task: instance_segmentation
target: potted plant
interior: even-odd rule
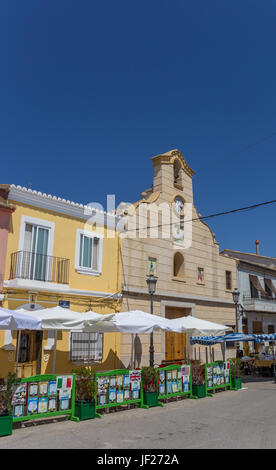
[[[233,358],[228,362],[230,362],[231,374],[231,385],[233,389],[237,390],[242,388],[242,381],[241,377],[242,373],[242,362],[240,358]]]
[[[158,406],[158,400],[157,377],[157,372],[155,368],[153,367],[144,367],[141,372],[141,376],[143,384],[143,400],[145,406],[150,407]]]
[[[0,379],[0,436],[12,435],[12,429],[13,419],[11,409],[11,404],[12,388],[13,384],[17,381],[16,374],[9,373],[7,379]]]
[[[192,368],[192,394],[194,397],[201,398],[206,397],[205,376],[205,370],[204,365],[194,365]]]
[[[91,419],[95,418],[96,414],[95,399],[95,370],[90,366],[82,366],[75,369],[76,377],[75,405],[75,416],[82,420]]]

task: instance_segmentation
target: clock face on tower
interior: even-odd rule
[[[174,199],[174,207],[177,213],[180,215],[184,212],[184,201],[180,196],[176,196]]]

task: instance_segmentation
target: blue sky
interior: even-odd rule
[[[276,1],[235,0],[231,2],[208,0],[182,1],[77,0],[5,0],[1,6],[0,28],[1,90],[0,129],[1,182],[20,184],[78,202],[97,201],[105,205],[106,194],[115,194],[117,202],[138,200],[142,190],[152,186],[152,156],[178,147],[194,171],[194,198],[199,212],[203,215],[275,199],[276,103],[275,83]],[[209,223],[221,247],[254,252],[256,238],[261,240],[261,254],[276,257],[275,234],[275,205],[252,211],[213,219]]]

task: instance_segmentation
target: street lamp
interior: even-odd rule
[[[238,335],[239,331],[239,320],[240,316],[239,303],[240,292],[239,291],[236,287],[232,293],[233,299],[234,305],[235,303],[236,317],[236,332]],[[240,343],[238,342],[236,342],[236,357],[239,358],[240,354]]]
[[[148,286],[148,290],[150,295],[151,301],[151,314],[153,314],[153,296],[156,290],[156,288],[157,278],[151,274],[148,277],[146,280]],[[153,336],[153,332],[151,332],[150,337],[150,346],[149,350],[150,358],[150,366],[153,367],[154,365],[154,353]]]

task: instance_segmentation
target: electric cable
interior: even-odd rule
[[[208,219],[239,212],[249,210],[256,209],[256,208],[276,203],[276,200],[270,200],[272,201],[268,201],[251,205],[249,206],[241,207],[239,208],[226,211],[219,212],[205,216],[201,216],[199,217],[184,221],[184,223],[187,223],[200,220],[206,220]],[[154,226],[150,226],[140,227],[133,229],[128,229],[124,231],[126,232],[137,231],[149,229],[175,225],[178,222],[174,221],[167,224],[159,224]]]

